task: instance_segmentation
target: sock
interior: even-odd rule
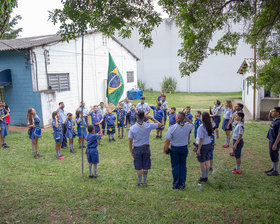
[[[97,176],[97,166],[98,165],[94,164],[94,176]]]
[[[207,168],[205,172],[205,178],[208,178],[209,170],[209,168]]]
[[[216,132],[216,136],[219,136],[219,130],[217,129],[214,131]]]
[[[121,134],[122,134],[122,136],[124,131],[122,127]]]
[[[36,146],[32,145],[33,154],[35,157],[36,154],[35,147]]]
[[[112,134],[112,139],[114,139],[114,134]]]
[[[236,164],[236,170],[240,171],[241,169],[241,164]]]
[[[206,171],[207,170],[203,169],[201,171],[201,177],[204,178],[206,177]]]
[[[109,140],[111,139],[111,134],[108,134]]]
[[[274,171],[277,171],[278,172],[279,167],[279,163],[274,163]]]
[[[83,142],[79,143],[79,146],[82,147],[82,143]]]
[[[210,163],[210,168],[213,168],[213,163]]]
[[[61,151],[61,147],[59,150],[59,155],[62,155]]]
[[[142,184],[142,175],[138,175],[138,184]]]
[[[59,155],[59,150],[56,150],[57,158]]]
[[[89,175],[92,176],[92,165],[88,165],[89,171]]]
[[[230,143],[230,137],[226,137],[226,144],[229,145]]]
[[[120,128],[118,128],[118,135],[120,135]]]
[[[148,174],[144,174],[143,172],[143,183],[146,184],[147,182],[147,178]]]
[[[73,143],[70,143],[70,149],[73,150],[74,150]]]

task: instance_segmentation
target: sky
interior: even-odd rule
[[[48,20],[49,15],[49,11],[50,11],[56,8],[62,8],[62,4],[60,0],[18,0],[18,8],[14,9],[13,15],[21,15],[22,18],[17,27],[22,27],[23,31],[20,35],[20,37],[26,37],[39,36],[49,34],[56,34],[59,29],[59,25],[54,26],[51,21]],[[160,7],[156,3],[155,9],[160,12],[162,11]],[[162,16],[166,18],[166,15]]]

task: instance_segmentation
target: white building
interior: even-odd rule
[[[252,58],[245,58],[238,71],[238,74],[241,74],[242,80],[242,99],[245,105],[251,114],[253,114],[253,110],[254,106],[253,107],[254,92],[253,85],[249,85],[251,84],[247,81],[247,77],[254,76],[254,59]],[[280,101],[279,96],[274,95],[268,91],[267,91],[262,87],[257,87],[256,90],[255,113],[256,120],[257,119],[267,120],[269,111],[274,107],[279,106],[280,106]],[[257,67],[260,68],[265,65],[266,62],[267,64],[267,60],[257,59]]]
[[[178,37],[178,29],[176,26],[174,21],[169,19],[164,19],[160,26],[152,32],[152,36],[154,43],[151,48],[145,48],[139,44],[139,34],[134,30],[130,39],[125,39],[119,38],[117,39],[134,52],[140,57],[140,61],[138,61],[138,80],[139,80],[145,83],[147,89],[150,88],[157,91],[161,91],[161,83],[165,75],[166,76],[173,76],[177,81],[177,91],[184,92],[232,92],[241,91],[241,77],[235,73],[240,64],[240,58],[244,58],[253,53],[251,48],[243,42],[240,43],[237,50],[237,54],[232,56],[219,54],[217,55],[210,55],[203,63],[197,72],[193,73],[190,77],[181,77],[179,69],[179,64],[182,58],[178,57],[178,49],[180,49],[182,40]],[[213,48],[213,44],[221,37],[221,33],[216,33],[210,44]]]
[[[58,108],[58,103],[64,101],[66,111],[74,113],[81,101],[81,49],[82,37],[67,42],[57,35],[48,35],[44,36],[0,41],[0,69],[10,70],[12,78],[12,85],[3,88],[3,97],[7,102],[11,109],[11,119],[12,125],[24,125],[28,107],[35,107],[39,116],[43,121],[44,126],[48,125],[50,121],[52,112]],[[110,52],[124,80],[124,93],[122,98],[126,97],[126,92],[132,88],[137,88],[137,57],[114,37],[108,38],[99,33],[91,32],[84,37],[84,93],[83,98],[87,107],[97,104],[102,101],[107,103],[106,91],[109,56]]]

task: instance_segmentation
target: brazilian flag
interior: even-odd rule
[[[108,70],[107,87],[106,95],[109,100],[110,103],[112,103],[117,106],[118,103],[123,93],[124,89],[124,84],[123,79],[110,53],[109,54],[109,66]]]

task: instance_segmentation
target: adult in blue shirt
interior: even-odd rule
[[[172,125],[168,130],[164,147],[164,153],[168,154],[170,150],[171,161],[173,180],[173,189],[184,189],[186,180],[187,172],[186,163],[186,159],[188,155],[188,145],[190,133],[193,128],[192,122],[186,117],[184,112],[179,112],[176,117],[176,124]],[[169,147],[171,143],[171,150]]]
[[[157,133],[156,138],[158,138],[162,139],[162,132],[164,129],[164,113],[162,109],[161,108],[161,103],[158,103],[155,108],[155,106],[150,106],[151,109],[153,109],[154,117],[156,120],[162,124],[162,126],[157,128]]]
[[[129,141],[129,146],[130,152],[132,156],[134,159],[134,166],[137,173],[138,179],[138,186],[142,186],[142,175],[143,177],[143,184],[145,185],[147,184],[147,180],[148,170],[151,169],[151,161],[150,157],[151,155],[149,142],[150,140],[150,134],[152,130],[157,128],[161,126],[161,123],[159,122],[155,119],[150,116],[146,115],[145,115],[144,111],[140,110],[137,114],[137,120],[136,124],[131,127],[128,135]],[[147,122],[145,122],[145,118],[151,120],[155,123],[154,124]]]
[[[65,122],[67,119],[67,112],[64,110],[65,106],[64,102],[59,102],[59,109],[58,107],[57,111],[59,115],[59,120],[62,125],[63,140],[62,141],[61,147],[62,149],[67,148],[67,141],[66,134],[67,130]]]
[[[132,105],[129,101],[128,97],[127,97],[122,101],[121,102],[123,106],[124,111],[125,109],[126,115],[126,122],[125,127],[128,128],[129,128],[130,124],[130,112],[129,114]]]
[[[98,105],[98,109],[99,113],[101,113],[103,117],[104,117],[107,112],[107,110],[104,104],[104,102],[100,102],[99,107]],[[104,118],[101,124],[103,133],[103,135],[105,135],[106,123],[105,119]]]
[[[267,137],[269,140],[269,152],[272,163],[272,168],[269,170],[265,171],[265,173],[269,176],[278,176],[279,174],[278,170],[279,168],[279,158],[280,138],[280,107],[276,107],[270,111],[270,113],[274,118],[274,119],[270,128],[268,132]]]
[[[99,133],[102,129],[101,123],[103,122],[103,117],[101,113],[99,112],[98,107],[96,104],[90,111],[89,114],[92,118],[92,124],[94,127],[95,133]]]

